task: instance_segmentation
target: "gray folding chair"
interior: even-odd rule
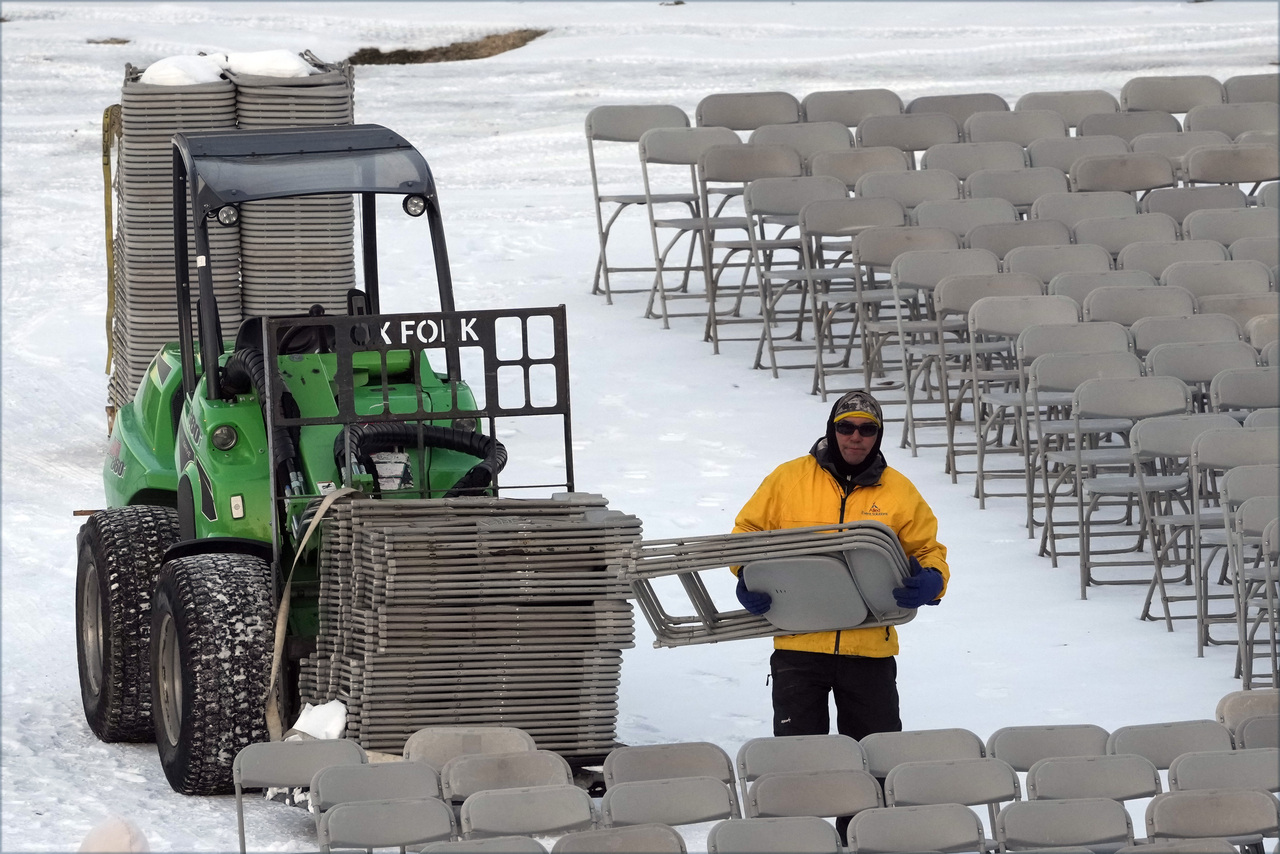
[[[825,820],[812,816],[777,818],[753,818],[722,821],[711,828],[707,838],[707,854],[845,854],[840,839],[834,827]]]
[[[1210,410],[1210,383],[1222,371],[1254,368],[1258,367],[1258,353],[1252,346],[1242,341],[1228,342],[1171,342],[1158,345],[1149,351],[1144,360],[1147,374],[1151,376],[1175,376],[1187,383],[1193,393],[1193,405],[1196,411],[1205,412]]]
[[[1127,845],[1116,849],[1115,854],[1239,854],[1239,849],[1224,838],[1197,838],[1184,840],[1161,840],[1157,841],[1143,840],[1132,845]]]
[[[443,798],[457,805],[476,792],[488,789],[513,788],[573,784],[573,773],[566,760],[556,753],[543,750],[507,753],[465,754],[450,759],[441,769],[440,776]]]
[[[1246,321],[1245,330],[1245,338],[1252,345],[1261,352],[1269,345],[1273,345],[1280,337],[1280,315],[1258,315]]]
[[[1280,688],[1233,691],[1220,698],[1215,707],[1215,719],[1229,729],[1235,739],[1239,726],[1246,720],[1255,716],[1280,714]],[[1236,747],[1240,747],[1237,739]]]
[[[1116,191],[1099,191],[1087,193],[1059,192],[1048,193],[1037,198],[1030,209],[1029,216],[1033,219],[1057,220],[1074,229],[1080,221],[1088,218],[1129,216],[1137,213],[1137,203],[1131,193]]]
[[[1178,182],[1173,163],[1165,154],[1154,152],[1131,153],[1121,155],[1094,155],[1080,158],[1073,163],[1069,175],[1071,187],[1073,192],[1114,191],[1134,193],[1138,197],[1153,189],[1176,186]]]
[[[1261,102],[1266,101],[1275,102],[1280,99],[1280,80],[1274,72],[1233,76],[1224,81],[1227,103]]]
[[[1143,358],[1153,348],[1161,343],[1183,341],[1240,341],[1241,337],[1239,324],[1229,315],[1212,313],[1202,313],[1190,315],[1152,315],[1135,319],[1130,328],[1134,343],[1134,351]]]
[[[1078,221],[1073,230],[1073,238],[1077,244],[1095,244],[1104,248],[1114,260],[1126,245],[1137,242],[1175,242],[1180,236],[1178,225],[1169,215],[1161,213],[1142,213],[1111,217],[1086,218]]]
[[[1106,798],[1121,802],[1132,799],[1152,797],[1162,791],[1161,779],[1157,768],[1148,758],[1136,754],[1116,754],[1099,756],[1050,757],[1036,761],[1027,772],[1027,794],[1029,800],[1085,798]]]
[[[465,839],[513,835],[548,836],[595,828],[597,823],[592,800],[585,790],[573,785],[548,786],[487,790],[474,793],[463,802],[460,813],[460,834]]]
[[[980,738],[970,731],[962,728],[936,729],[873,733],[866,736],[860,741],[868,760],[868,770],[875,778],[885,778],[896,765],[909,761],[976,759],[984,758],[984,745]]]
[[[867,770],[866,758],[860,743],[848,736],[837,734],[821,735],[760,737],[747,740],[738,750],[736,758],[737,775],[745,804],[748,785],[766,773],[785,771]]]
[[[1185,753],[1175,758],[1169,767],[1169,783],[1171,791],[1220,788],[1239,788],[1262,789],[1273,792],[1280,792],[1280,748],[1254,748],[1243,750],[1196,751]]]
[[[800,105],[798,100],[789,93],[777,91],[757,92],[714,93],[706,96],[699,101],[695,111],[695,122],[700,127],[723,127],[738,131],[749,131],[765,125],[791,123],[800,121]]]
[[[342,764],[364,764],[367,760],[365,752],[357,742],[344,739],[317,739],[313,740],[269,742],[252,744],[240,750],[233,761],[232,774],[236,805],[238,834],[241,854],[246,850],[243,803],[243,793],[245,789],[276,787],[309,787],[315,774],[324,767]]]
[[[886,806],[913,806],[933,804],[956,803],[968,806],[987,805],[992,826],[1002,804],[1021,799],[1021,788],[1016,771],[1004,760],[988,757],[977,759],[917,761],[897,764],[886,776],[884,789]]]
[[[760,775],[748,788],[745,813],[748,817],[816,816],[830,818],[855,815],[865,810],[884,806],[884,798],[876,778],[866,771],[859,769],[772,771]]]
[[[1057,800],[1043,799],[1011,802],[997,814],[995,833],[1003,852],[1045,847],[1075,845],[1092,846],[1133,844],[1134,839],[1131,819],[1123,804],[1109,798],[1073,798]]]
[[[464,840],[454,840],[429,843],[421,849],[421,854],[548,854],[547,848],[540,842],[532,837],[518,836],[502,836]]]
[[[861,854],[918,854],[922,852],[987,852],[982,824],[974,810],[959,804],[935,804],[920,806],[904,806],[865,810],[853,818],[848,830],[849,850]]]
[[[1246,207],[1247,198],[1243,190],[1236,186],[1228,184],[1205,184],[1198,186],[1186,186],[1156,189],[1144,196],[1139,205],[1141,212],[1151,212],[1166,213],[1180,223],[1192,211],[1207,208],[1219,208]]]
[[[1088,242],[1053,246],[1029,246],[1012,248],[1004,257],[1003,268],[1005,272],[1032,274],[1046,286],[1058,274],[1068,272],[1085,272],[1098,273],[1112,270],[1112,257],[1108,249]]]
[[[1259,409],[1249,413],[1243,422],[1245,427],[1275,427],[1280,426],[1280,408],[1273,407],[1269,408]],[[1268,364],[1268,367],[1274,367],[1274,364]]]
[[[1271,273],[1266,266],[1256,261],[1227,261],[1194,262],[1190,261],[1178,262],[1166,268],[1163,274],[1161,284],[1182,287],[1190,292],[1198,299],[1208,296],[1223,294],[1265,293],[1272,290]]]
[[[1142,318],[1157,316],[1188,316],[1195,313],[1196,302],[1193,296],[1183,288],[1156,286],[1110,286],[1095,288],[1087,294],[1081,306],[1083,321],[1114,321],[1130,327]]]
[[[1224,314],[1233,318],[1242,330],[1255,316],[1273,316],[1280,312],[1280,294],[1273,292],[1262,294],[1232,294],[1208,295],[1198,300],[1200,313]]]
[[[993,732],[986,742],[986,755],[1003,760],[1017,771],[1026,772],[1039,760],[1051,757],[1094,756],[1105,755],[1108,730],[1093,724],[1046,724],[1003,727]]]
[[[1069,128],[1075,128],[1084,116],[1096,113],[1119,111],[1119,104],[1114,95],[1104,90],[1065,90],[1063,91],[1040,91],[1027,93],[1018,98],[1013,110],[1051,110],[1062,116]]]
[[[1165,111],[1149,111],[1108,112],[1092,114],[1082,117],[1077,129],[1077,136],[1107,135],[1120,137],[1127,143],[1141,134],[1157,132],[1178,132],[1182,130],[1180,122],[1171,114]]]
[[[693,776],[668,779],[654,779],[623,782],[608,786],[601,802],[601,823],[607,827],[657,823],[676,826],[740,817],[732,787],[727,787],[718,778],[707,776]]]
[[[822,152],[848,150],[853,147],[853,138],[847,126],[838,122],[828,121],[810,122],[763,125],[750,132],[748,143],[755,145],[784,145],[798,151],[806,168],[814,156]]]
[[[1139,242],[1130,244],[1122,249],[1117,257],[1117,269],[1140,269],[1150,273],[1155,278],[1159,279],[1170,265],[1182,261],[1216,261],[1229,259],[1226,248],[1216,241],[1202,240],[1182,240],[1174,243],[1160,242]]]
[[[869,115],[858,124],[855,133],[856,146],[860,148],[888,146],[900,149],[911,157],[914,166],[914,153],[924,151],[933,145],[945,143],[956,143],[961,141],[961,127],[952,116],[943,113],[906,113],[899,115]]]
[[[1259,207],[1272,208],[1280,207],[1280,182],[1270,182],[1262,187],[1255,195]]]
[[[1211,409],[1215,412],[1227,412],[1240,419],[1244,419],[1254,410],[1280,407],[1280,366],[1258,366],[1223,370],[1214,376],[1209,385],[1209,400]]]
[[[972,173],[981,169],[1014,170],[1028,167],[1025,150],[1018,143],[1005,141],[983,141],[979,142],[951,143],[932,146],[923,153],[921,160],[921,169],[941,169],[951,173],[962,181]],[[994,115],[1010,116],[1015,114],[1006,112]]]
[[[1226,99],[1226,93],[1221,82],[1209,75],[1161,75],[1135,77],[1126,82],[1121,89],[1120,104],[1122,110],[1158,110],[1170,113],[1184,114],[1194,107],[1204,104],[1222,104]]]
[[[1235,732],[1236,749],[1247,750],[1263,747],[1280,747],[1280,715],[1271,714],[1253,716],[1242,721]],[[1264,546],[1272,557],[1272,565],[1274,568],[1277,541],[1277,525],[1269,525],[1264,537]]]
[[[995,223],[976,225],[965,234],[963,242],[966,247],[986,249],[1002,259],[1010,250],[1021,246],[1044,245],[1062,245],[1070,243],[1071,238],[1069,226],[1055,220],[1028,220],[1008,223]]]
[[[1186,113],[1185,129],[1189,131],[1212,130],[1219,131],[1234,139],[1247,132],[1253,131],[1276,132],[1280,127],[1280,107],[1275,101],[1267,102],[1204,104],[1193,108]]]
[[[606,756],[603,768],[606,790],[618,784],[644,781],[699,777],[714,777],[727,789],[734,817],[741,817],[741,811],[736,792],[733,762],[722,748],[708,741],[617,747]]]
[[[1226,507],[1229,560],[1237,625],[1238,660],[1237,673],[1246,689],[1280,685],[1280,632],[1278,628],[1276,575],[1278,539],[1276,523],[1280,508],[1275,466],[1239,466],[1227,471],[1223,478],[1222,495]],[[1271,482],[1264,484],[1246,483],[1240,488],[1240,480],[1229,477],[1243,470],[1257,470]],[[1244,476],[1243,481],[1255,480],[1254,476]],[[1260,659],[1266,664],[1263,668],[1256,665]]]
[[[608,261],[607,246],[615,223],[628,208],[647,204],[649,200],[643,192],[602,192],[596,152],[598,143],[624,143],[629,155],[633,155],[637,143],[644,132],[655,127],[689,127],[689,118],[679,107],[668,105],[639,104],[635,105],[604,105],[593,108],[586,117],[585,130],[592,184],[599,250],[592,288],[592,294],[604,293],[607,303],[612,304],[611,273],[653,273],[653,266],[611,266]],[[687,191],[678,193],[657,194],[651,199],[654,204],[684,204],[693,216],[696,193]],[[650,288],[646,287],[622,292],[647,292]]]
[[[920,202],[912,211],[913,223],[920,226],[945,228],[962,237],[973,227],[983,224],[1017,222],[1019,218],[1016,210],[1007,200],[998,198],[981,198],[977,199],[936,200]]]
[[[1228,247],[1228,257],[1233,260],[1256,260],[1268,266],[1274,271],[1280,264],[1280,243],[1269,237],[1243,237],[1235,240]],[[1278,277],[1273,272],[1273,278]]]
[[[669,825],[651,823],[580,831],[566,834],[557,839],[551,850],[551,854],[600,854],[604,852],[617,852],[621,854],[686,854],[687,847],[683,837]]]
[[[1103,134],[1088,136],[1052,137],[1035,140],[1028,144],[1027,149],[1030,165],[1034,167],[1054,167],[1065,173],[1069,172],[1071,165],[1080,157],[1098,154],[1121,154],[1129,151],[1127,141],[1119,136]]]
[[[534,739],[526,732],[515,727],[497,726],[462,726],[441,725],[424,727],[414,732],[407,740],[402,751],[404,759],[411,762],[426,762],[440,770],[449,760],[458,755],[480,753],[506,753],[520,751],[532,751],[537,749]]]
[[[1185,182],[1189,185],[1211,184],[1234,185],[1251,196],[1262,183],[1280,178],[1280,166],[1275,155],[1276,146],[1265,144],[1234,143],[1230,145],[1209,145],[1196,148],[1188,152],[1184,159]]]
[[[346,801],[335,805],[322,814],[324,833],[321,849],[325,853],[335,849],[354,848],[367,849],[397,847],[402,854],[411,846],[416,850],[428,843],[450,840],[456,836],[455,816],[452,809],[441,800],[433,798],[397,798],[393,799]]]
[[[1233,788],[1166,792],[1153,798],[1147,805],[1145,818],[1148,836],[1151,840],[1222,838],[1246,851],[1263,854],[1263,838],[1275,838],[1280,829],[1280,804],[1275,795],[1262,790]]]
[[[836,121],[850,128],[858,126],[865,118],[875,115],[895,115],[903,113],[903,102],[897,94],[888,89],[868,88],[869,89],[815,91],[806,95],[801,102],[803,121],[809,122]]]
[[[1243,209],[1203,210],[1191,212],[1183,221],[1183,231],[1186,238],[1196,240],[1201,239],[1214,240],[1228,247],[1239,239],[1249,237],[1263,237],[1275,240],[1280,232],[1280,210],[1273,208],[1253,207]]]
[[[328,766],[315,773],[310,785],[310,808],[316,823],[318,840],[322,846],[328,845],[326,812],[342,802],[414,798],[440,798],[441,792],[439,775],[433,767],[425,762],[391,761],[366,764]]]
[[[807,171],[811,176],[828,175],[839,178],[851,191],[862,176],[870,172],[889,171],[905,172],[914,167],[906,153],[897,148],[881,146],[872,148],[858,148],[843,150],[818,152],[808,163]]]
[[[964,197],[970,198],[997,197],[1007,199],[1021,214],[1027,214],[1035,200],[1046,193],[1067,192],[1069,188],[1066,174],[1053,167],[1030,167],[1016,170],[978,170],[970,174],[964,181]]]
[[[940,169],[931,169],[902,172],[870,172],[863,175],[856,183],[854,189],[855,196],[863,198],[888,198],[898,201],[909,214],[914,207],[925,201],[956,199],[961,197],[960,180],[950,173]]]
[[[1111,732],[1107,745],[1107,754],[1137,754],[1149,759],[1159,770],[1167,770],[1176,757],[1184,753],[1211,750],[1231,750],[1232,746],[1230,731],[1222,724],[1213,720],[1203,719],[1131,725],[1119,727]]]
[[[916,97],[907,103],[905,112],[909,114],[932,113],[943,113],[951,116],[962,129],[968,118],[975,113],[987,111],[1009,111],[1008,103],[1000,96],[993,93],[961,93],[946,95],[928,95]]]
[[[1038,139],[1047,138],[1067,138],[1068,130],[1066,121],[1057,111],[1044,109],[1036,110],[1023,109],[1014,111],[982,111],[971,114],[966,120],[963,126],[966,139],[974,143],[997,142],[1011,142],[1023,147]]]
[[[1220,131],[1185,131],[1174,133],[1170,132],[1143,134],[1133,139],[1129,147],[1135,153],[1157,153],[1166,156],[1173,164],[1175,173],[1180,180],[1185,178],[1185,155],[1196,146],[1229,144],[1233,141]]]

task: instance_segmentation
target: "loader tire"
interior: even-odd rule
[[[82,527],[77,539],[76,624],[78,670],[84,711],[88,724],[98,738],[106,742],[149,742],[153,736],[149,646],[151,594],[165,550],[178,539],[178,516],[173,508],[153,506],[129,506],[94,513]]]
[[[268,740],[265,707],[275,629],[272,578],[268,562],[243,554],[203,554],[167,561],[159,576],[151,610],[151,660],[154,733],[161,764],[173,790],[190,796],[232,793],[232,762],[239,751],[249,744]]]

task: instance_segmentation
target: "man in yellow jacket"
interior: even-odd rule
[[[894,594],[900,608],[938,604],[949,578],[945,547],[937,541],[937,518],[908,478],[888,466],[880,450],[884,429],[880,405],[870,394],[856,390],[841,397],[832,407],[824,437],[818,440],[807,455],[782,464],[767,477],[736,518],[734,532],[795,528],[860,520],[876,520],[895,530],[914,572]],[[859,740],[871,732],[901,731],[896,675],[897,634],[892,626],[776,636],[771,668],[775,736],[829,733],[828,696],[834,692],[838,732]],[[770,605],[769,593],[748,591],[739,575],[738,597],[749,612],[763,614]]]

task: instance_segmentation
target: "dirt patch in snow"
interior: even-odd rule
[[[532,29],[520,29],[491,35],[476,40],[452,43],[446,46],[420,50],[404,49],[385,51],[374,47],[360,48],[347,59],[353,65],[397,65],[482,59],[516,49],[545,34],[548,30]]]

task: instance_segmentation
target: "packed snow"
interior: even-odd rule
[[[582,122],[592,106],[613,103],[672,103],[691,114],[702,96],[723,91],[889,88],[908,100],[919,95],[993,91],[1011,103],[1027,91],[1103,88],[1117,95],[1124,81],[1143,74],[1235,75],[1274,71],[1279,39],[1274,4],[1256,2],[818,3],[653,2],[513,3],[5,3],[3,25],[3,760],[1,849],[69,851],[106,819],[139,830],[154,851],[235,849],[236,824],[232,797],[186,798],[169,790],[152,745],[99,744],[83,721],[76,674],[74,606],[76,510],[102,507],[101,469],[106,443],[106,365],[101,115],[119,96],[126,62],[142,69],[163,58],[284,50],[340,60],[362,47],[423,49],[528,26],[550,31],[522,49],[481,61],[356,68],[356,120],[384,124],[413,141],[433,165],[445,216],[459,309],[566,304],[569,321],[577,488],[606,495],[613,507],[642,517],[647,538],[723,533],[762,478],[778,463],[807,452],[830,406],[809,393],[809,377],[751,370],[754,343],[726,343],[717,357],[703,341],[701,320],[646,321],[643,294],[618,295],[613,306],[589,292],[597,250]],[[1091,722],[1105,727],[1212,717],[1217,699],[1236,688],[1233,647],[1212,647],[1198,659],[1191,629],[1139,621],[1142,587],[1094,587],[1082,602],[1072,560],[1053,570],[1025,534],[1021,499],[993,500],[980,512],[968,478],[953,486],[935,448],[914,457],[886,443],[887,460],[914,480],[937,513],[953,573],[947,597],[903,629],[899,663],[903,721],[907,728],[965,727],[983,737],[1008,724]],[[638,613],[638,644],[625,655],[618,736],[627,744],[707,740],[733,754],[746,739],[770,734],[767,639],[658,650]],[[303,811],[257,800],[247,808],[249,845],[257,850],[314,851],[314,829]],[[434,299],[417,284],[421,246],[384,238],[384,304],[391,310],[430,310]],[[646,259],[648,235],[638,218],[619,226],[614,258]],[[616,151],[601,163],[606,182],[622,184],[636,174],[634,152]],[[554,460],[555,445],[523,445],[515,432],[503,437],[514,458]],[[691,851],[705,851],[707,826],[682,828]],[[732,579],[726,574],[712,593],[732,603]],[[1143,802],[1128,804],[1141,836]],[[614,287],[646,285],[620,276]]]

